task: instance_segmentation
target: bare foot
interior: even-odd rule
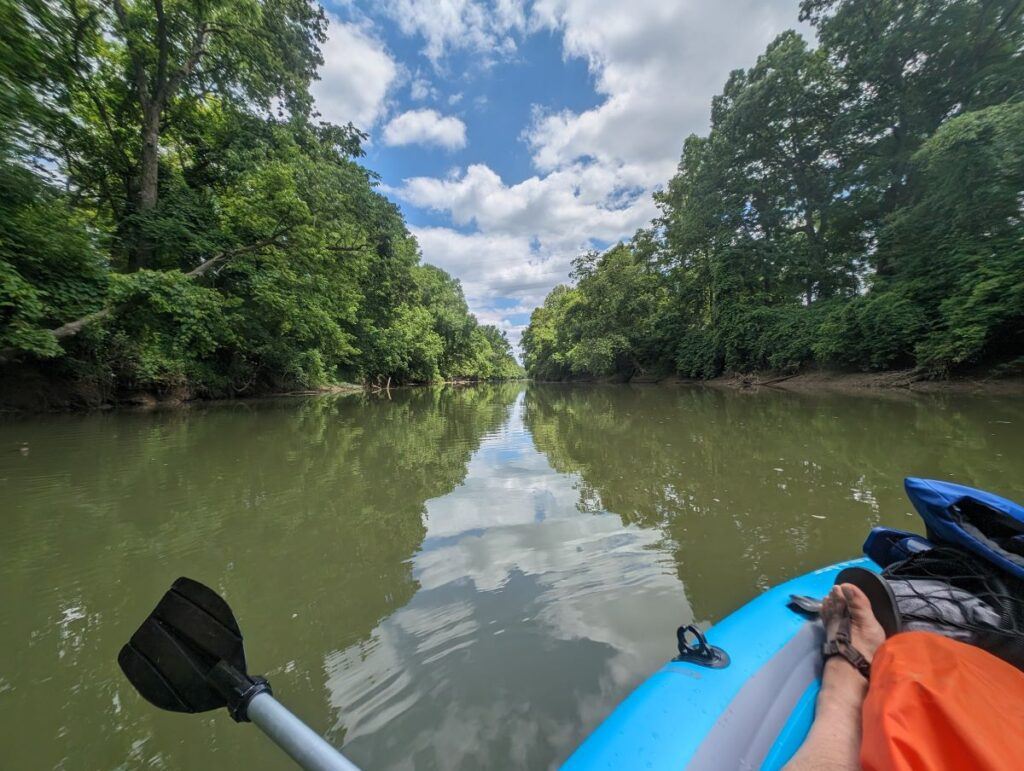
[[[858,771],[861,736],[861,708],[868,689],[868,680],[842,656],[836,655],[826,660],[817,701],[814,721],[805,742],[783,771]],[[885,639],[885,633],[872,612],[869,601],[863,591],[850,583],[834,587],[822,602],[821,617],[828,635],[833,638],[847,609],[850,616],[850,643],[870,662]]]
[[[859,588],[852,584],[841,584],[833,587],[829,594],[822,602],[821,617],[829,637],[833,637],[841,621],[844,612],[848,607],[851,619],[850,640],[853,647],[863,655],[868,662],[872,661],[878,648],[885,640],[885,632],[873,614],[868,598]]]

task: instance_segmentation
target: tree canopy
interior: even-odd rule
[[[817,48],[791,30],[778,36],[749,70],[735,70],[712,104],[710,133],[686,138],[677,173],[655,197],[661,215],[630,241],[578,263],[570,286],[557,288],[534,314],[522,340],[529,374],[547,379],[656,373],[706,378],[728,371],[793,370],[812,366],[859,370],[917,367],[924,374],[941,375],[976,366],[1020,363],[1024,354],[1024,123],[1024,5],[1014,0],[803,0],[799,17],[815,28]]]
[[[227,396],[348,381],[408,382],[513,377],[520,371],[502,331],[475,322],[458,282],[437,268],[421,264],[419,250],[397,207],[376,191],[377,177],[359,163],[364,136],[357,128],[324,123],[314,111],[308,88],[320,62],[326,22],[322,8],[307,0],[66,0],[60,3],[0,1],[0,355],[0,368],[84,386],[108,400],[135,391],[188,390],[196,395]]]

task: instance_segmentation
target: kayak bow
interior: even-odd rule
[[[563,771],[592,771],[599,769],[659,771],[671,769],[780,769],[802,744],[811,724],[822,671],[821,646],[824,639],[823,627],[789,606],[791,595],[825,596],[839,571],[851,565],[879,569],[870,559],[862,558],[833,565],[795,578],[760,595],[706,631],[708,646],[722,650],[730,659],[727,666],[711,666],[690,655],[672,660],[629,695],[564,764]]]

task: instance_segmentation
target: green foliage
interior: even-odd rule
[[[421,306],[402,305],[396,312],[394,322],[384,333],[381,346],[386,353],[386,367],[388,371],[401,373],[409,380],[424,382],[439,380],[442,376],[437,362],[444,353],[444,340],[433,328],[434,319],[430,311]]]
[[[1015,101],[968,113],[948,121],[914,153],[913,162],[917,172],[911,204],[894,214],[878,246],[892,273],[880,290],[907,287],[927,320],[927,328],[915,348],[918,365],[939,373],[979,362],[1019,357],[1024,340],[1024,240],[1021,212],[1024,189],[1024,103]]]
[[[543,307],[535,310],[523,338],[524,359],[527,369],[533,376],[544,379],[558,379],[571,376],[635,374],[663,364],[660,353],[668,343],[664,322],[668,295],[657,267],[640,251],[620,244],[603,255],[588,253],[575,261],[573,275],[577,283],[575,288],[558,287],[548,296]]]
[[[104,351],[117,379],[131,388],[162,390],[194,384],[201,388],[215,388],[220,385],[216,365],[216,354],[232,342],[233,336],[228,317],[229,304],[217,290],[199,285],[177,271],[155,271],[143,270],[129,275],[112,275],[109,301],[117,310],[109,326],[109,340],[105,342]]]
[[[555,380],[567,378],[575,373],[571,364],[568,335],[570,331],[567,319],[578,299],[579,291],[560,284],[548,294],[543,305],[532,312],[529,325],[523,334],[522,343],[526,371],[532,377],[543,380]]]
[[[183,389],[202,395],[229,396],[355,380],[400,383],[455,379],[501,379],[520,375],[504,334],[473,319],[457,280],[420,262],[419,250],[397,207],[375,190],[376,176],[356,162],[364,135],[354,128],[315,122],[308,87],[319,61],[326,21],[321,8],[304,0],[194,1],[158,5],[132,0],[78,0],[61,4],[0,2],[0,240],[0,366],[34,366],[54,377],[101,380],[104,392]],[[108,312],[57,337],[53,330],[103,308]]]
[[[511,346],[505,332],[492,325],[479,325],[476,331],[478,352],[484,363],[481,377],[492,380],[512,380],[521,378],[525,376],[525,370],[516,361],[513,355]]]
[[[72,208],[64,196],[44,184],[26,169],[0,159],[0,346],[46,358],[60,356],[61,349],[53,335],[47,330],[97,309],[106,287],[106,267],[84,217]]]
[[[1021,357],[1024,350],[1024,109],[1019,86],[1024,80],[1024,12],[1015,0],[932,2],[893,0],[803,0],[800,18],[813,24],[820,45],[814,50],[794,31],[780,34],[750,70],[736,70],[713,102],[710,134],[686,139],[678,172],[655,197],[662,215],[628,245],[582,258],[573,287],[555,289],[523,335],[524,360],[533,377],[556,378],[662,371],[667,362],[685,377],[710,378],[727,371],[776,370],[786,372],[814,366],[861,370],[913,367],[935,375]]]
[[[675,362],[676,368],[680,375],[691,378],[709,379],[721,374],[723,367],[722,356],[716,339],[710,331],[702,329],[691,329],[683,332],[677,344]]]
[[[915,363],[914,353],[915,346],[927,327],[924,310],[911,299],[897,291],[893,292],[876,291],[838,306],[826,317],[813,344],[813,353],[816,360],[831,367],[864,370],[882,370],[909,366]]]

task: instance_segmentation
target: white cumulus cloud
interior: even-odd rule
[[[505,329],[514,345],[518,343],[524,324],[509,317],[525,313],[540,303],[554,285],[566,281],[572,259],[582,251],[627,237],[648,222],[657,210],[631,168],[623,166],[614,168],[592,163],[576,165],[510,185],[485,164],[477,164],[446,178],[419,177],[408,179],[393,193],[417,207],[448,213],[454,225],[473,232],[444,227],[414,229],[426,261],[439,266],[461,279],[471,308],[483,320]]]
[[[521,136],[530,150],[535,173],[524,180],[505,180],[486,163],[475,163],[446,176],[409,178],[393,191],[409,204],[447,214],[453,226],[417,229],[425,259],[462,278],[472,309],[484,319],[497,323],[516,340],[522,327],[508,318],[538,303],[555,284],[566,281],[572,259],[583,249],[600,247],[631,236],[657,212],[650,195],[674,173],[686,135],[708,131],[711,97],[720,92],[731,70],[751,66],[774,36],[798,25],[798,0],[724,0],[712,3],[695,0],[539,0],[528,6],[513,0],[493,2],[466,0],[392,0],[388,5],[404,34],[423,36],[426,55],[437,64],[450,51],[496,48],[530,33],[559,35],[564,58],[585,61],[600,101],[583,111],[535,109]]]
[[[459,149],[466,146],[466,126],[460,119],[450,116],[444,116],[432,109],[418,109],[405,112],[389,121],[383,130],[382,139],[386,145],[396,146],[414,144],[435,145],[448,149]]]
[[[328,38],[322,49],[324,63],[319,72],[319,80],[315,81],[311,89],[319,111],[326,120],[340,124],[351,122],[364,131],[372,128],[384,112],[388,92],[398,76],[399,68],[382,43],[358,25],[341,21],[337,18],[329,15]]]
[[[455,50],[469,50],[479,52],[489,59],[507,56],[517,49],[515,35],[525,30],[527,20],[524,0],[493,0],[487,3],[476,0],[383,0],[381,9],[396,23],[404,35],[421,37],[424,41],[423,54],[438,66],[448,52]]]
[[[543,176],[533,176],[513,185],[506,185],[497,173],[484,164],[473,164],[467,170],[445,178],[421,177],[407,179],[398,192],[407,201],[418,207],[448,212],[457,226],[473,225],[482,232],[538,238],[547,242],[585,243],[592,240],[611,241],[632,233],[655,212],[649,197],[640,194],[640,178],[628,167],[610,168],[595,164],[574,165]]]
[[[585,59],[604,100],[596,107],[580,112],[539,113],[525,134],[538,170],[555,169],[584,156],[606,164],[632,164],[643,170],[652,181],[663,180],[673,169],[686,134],[708,130],[711,96],[721,91],[731,69],[750,66],[771,40],[783,30],[797,26],[797,0],[730,0],[723,2],[644,0],[538,0],[533,7],[532,25],[562,34],[564,56]]]
[[[424,78],[417,76],[412,81],[410,85],[410,96],[413,100],[422,101],[428,98],[436,98],[437,92],[430,82]]]
[[[552,250],[526,236],[515,236],[506,234],[464,233],[445,227],[413,227],[411,233],[417,238],[426,262],[438,266],[460,279],[470,306],[481,322],[494,324],[507,333],[511,343],[517,347],[524,325],[508,319],[512,315],[527,312],[541,302],[550,287],[564,280],[566,264],[552,254]],[[496,307],[496,300],[508,297],[522,298],[516,308]]]

